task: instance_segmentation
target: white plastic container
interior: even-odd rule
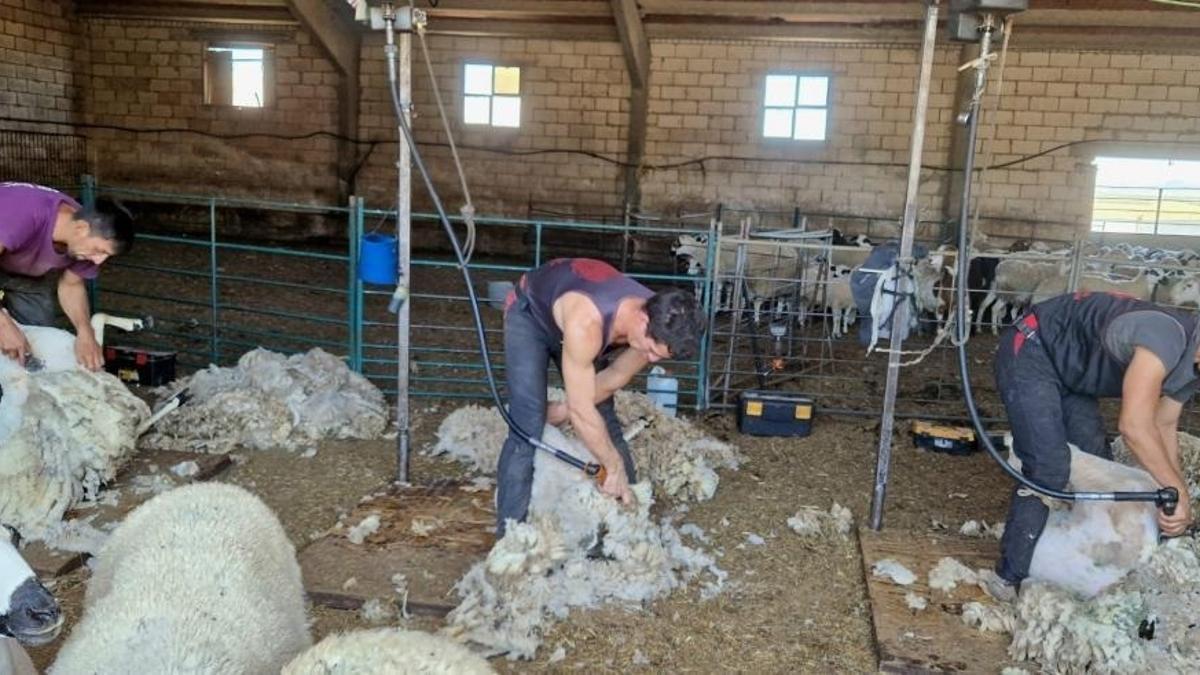
[[[673,377],[667,377],[666,372],[662,367],[656,366],[651,369],[647,379],[647,391],[648,395],[658,408],[662,409],[669,417],[675,417],[678,403],[678,380]]]

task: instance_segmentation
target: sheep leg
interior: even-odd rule
[[[984,317],[988,315],[990,309],[993,317],[995,310],[993,306],[999,298],[993,285],[988,291],[984,299],[979,306],[978,310],[978,314],[975,318],[975,330],[977,334],[983,332]]]

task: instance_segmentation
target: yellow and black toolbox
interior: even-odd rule
[[[741,433],[758,436],[780,436],[801,437],[808,436],[811,432],[814,406],[811,398],[805,396],[783,392],[746,391],[740,395],[738,414],[738,428]]]
[[[976,434],[973,428],[942,425],[922,420],[914,420],[912,424],[912,438],[915,446],[935,452],[954,455],[964,455],[973,453],[980,448],[977,442]]]

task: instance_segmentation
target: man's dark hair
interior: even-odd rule
[[[90,233],[95,236],[114,241],[114,254],[120,254],[125,253],[132,249],[134,238],[134,228],[132,215],[123,205],[116,201],[102,199],[96,201],[94,206],[81,208],[74,214],[74,219],[85,221],[90,225]]]
[[[645,308],[649,318],[647,333],[650,338],[667,346],[672,359],[692,359],[699,353],[701,338],[706,328],[706,320],[693,294],[679,289],[671,289],[657,293],[647,300]]]

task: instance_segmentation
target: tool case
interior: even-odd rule
[[[806,396],[781,392],[746,391],[740,395],[738,411],[738,427],[740,432],[750,435],[766,436],[804,437],[811,433],[814,407],[813,400]]]
[[[977,451],[980,447],[977,443],[976,433],[972,428],[941,425],[926,421],[916,420],[912,424],[912,438],[915,446],[935,452],[953,455],[966,455]]]
[[[128,384],[147,386],[162,386],[174,380],[176,371],[176,352],[156,351],[134,347],[117,346],[104,346],[105,370]]]

